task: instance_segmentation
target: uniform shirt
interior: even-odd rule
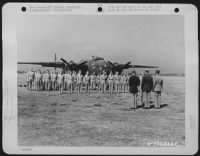
[[[84,82],[87,83],[88,83],[90,78],[89,75],[85,75],[84,78]]]
[[[115,82],[119,82],[120,78],[119,75],[114,75],[114,80]]]
[[[46,73],[45,76],[45,80],[46,82],[50,80],[51,80],[51,75],[48,73]]]
[[[126,77],[126,83],[129,83],[129,79],[131,77],[128,75],[124,76]]]
[[[106,77],[103,73],[100,77],[100,80],[102,83],[105,82]]]
[[[124,83],[125,85],[126,81],[126,76],[124,74],[122,77],[122,83]]]
[[[114,76],[113,75],[109,75],[108,80],[113,80],[114,78]]]
[[[95,76],[94,75],[90,75],[90,79],[92,82],[95,81]]]
[[[34,80],[34,72],[30,71],[31,72],[28,72],[27,76],[28,78],[27,77],[28,81],[33,80]]]
[[[77,75],[76,74],[72,74],[72,79],[73,83],[75,81],[77,81]]]
[[[68,76],[68,74],[66,72],[64,75],[64,81],[67,82]]]
[[[156,91],[162,91],[163,85],[163,80],[160,76],[156,76],[154,77],[154,81],[153,90]]]
[[[62,74],[58,74],[58,82],[61,83],[64,81],[64,75]]]
[[[83,75],[81,74],[77,74],[77,82],[80,83],[82,82]]]
[[[56,81],[57,79],[57,75],[54,73],[52,73],[51,77],[52,81]]]
[[[42,80],[42,74],[41,73],[37,73],[37,79],[38,81]]]
[[[70,74],[68,74],[67,78],[67,82],[70,83],[72,83],[72,75]]]

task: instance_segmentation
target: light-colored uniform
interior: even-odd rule
[[[123,75],[119,75],[119,87],[122,92],[123,89]]]
[[[90,85],[92,90],[95,89],[95,78],[96,76],[92,74],[91,76],[90,74]]]
[[[67,82],[68,80],[67,81],[68,77],[68,73],[65,73],[64,76],[64,89],[67,90],[68,86]]]
[[[129,89],[129,80],[130,76],[128,75],[124,76],[126,77],[126,90],[128,93]]]
[[[115,74],[114,77],[114,81],[115,91],[118,92],[119,92],[119,82],[120,78],[119,75]]]
[[[35,72],[31,71],[27,73],[27,78],[28,84],[27,82],[28,88],[28,89],[32,90],[33,89],[34,77],[34,73]]]
[[[103,94],[106,90],[106,75],[102,74],[100,77],[101,89],[101,90]]]
[[[42,88],[41,89],[42,85],[42,76],[43,76],[39,71],[37,74],[37,90],[41,90]]]
[[[79,94],[82,90],[82,83],[83,75],[79,73],[77,75],[77,88]]]
[[[45,85],[46,90],[50,90],[51,84],[51,77],[50,73],[46,73],[45,78],[45,83],[46,87]]]
[[[127,76],[123,75],[121,76],[122,90],[125,94],[126,90],[126,77]]]
[[[70,92],[71,94],[72,92],[72,75],[70,74],[68,74],[67,79],[68,88]]]
[[[59,92],[62,93],[63,92],[63,88],[64,78],[64,74],[58,74],[58,80],[59,88]]]
[[[85,92],[89,92],[89,82],[90,78],[88,74],[86,74],[83,79],[83,80],[85,87]]]
[[[76,88],[77,82],[77,77],[76,73],[73,73],[72,76],[72,89],[74,90]]]
[[[163,87],[163,79],[158,75],[157,74],[154,78],[154,81],[153,90],[155,94],[156,101],[155,106],[155,108],[160,108],[161,102],[161,94]]]
[[[96,84],[98,89],[100,89],[100,75],[97,75],[96,78]]]
[[[56,90],[57,86],[57,77],[56,73],[52,73],[51,76],[52,86],[53,90]]]
[[[108,78],[109,88],[109,92],[112,93],[113,91],[114,80],[114,76],[110,74]]]

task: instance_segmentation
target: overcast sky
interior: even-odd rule
[[[78,62],[83,59],[91,58],[91,56],[99,56],[114,62],[125,63],[132,60],[132,64],[143,65],[157,65],[163,73],[184,73],[185,67],[184,29],[184,23],[183,16],[177,15],[134,15],[130,16],[118,15],[101,16],[87,15],[20,15],[17,20],[17,31],[18,53],[18,61],[54,61],[54,53],[57,53],[57,61],[62,57],[69,61],[72,60]]]

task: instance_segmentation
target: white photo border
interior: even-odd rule
[[[3,50],[3,113],[2,117],[3,127],[3,149],[5,153],[14,154],[149,154],[158,155],[165,154],[169,155],[173,154],[182,155],[186,155],[195,154],[198,150],[198,126],[199,128],[198,119],[198,83],[199,85],[198,76],[198,12],[197,8],[191,4],[114,4],[108,3],[104,4],[102,3],[98,4],[92,3],[42,3],[6,3],[2,8],[2,28]],[[98,16],[115,15],[172,15],[176,16],[183,15],[184,17],[185,54],[185,127],[185,147],[58,147],[26,146],[18,146],[17,136],[17,68],[17,51],[16,28],[16,17],[22,14],[53,14],[84,15],[96,15]],[[155,10],[138,10],[110,11],[109,9],[118,6],[125,6],[129,7],[133,6],[153,6]],[[66,12],[53,12],[51,8],[55,6],[62,6],[64,5],[72,8],[72,11]],[[37,11],[37,7],[41,7],[41,6],[50,8],[48,11]],[[22,6],[28,7],[28,11],[25,13],[20,10]],[[103,11],[98,13],[97,9],[98,7],[102,7]],[[178,13],[174,12],[174,8],[179,8],[180,12]]]

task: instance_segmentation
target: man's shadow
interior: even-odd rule
[[[150,109],[155,108],[155,107],[152,101],[150,102],[151,106],[150,104]],[[161,108],[167,107],[169,105],[167,104],[161,104],[160,107]],[[137,108],[144,108],[144,102],[142,105],[138,105]]]

